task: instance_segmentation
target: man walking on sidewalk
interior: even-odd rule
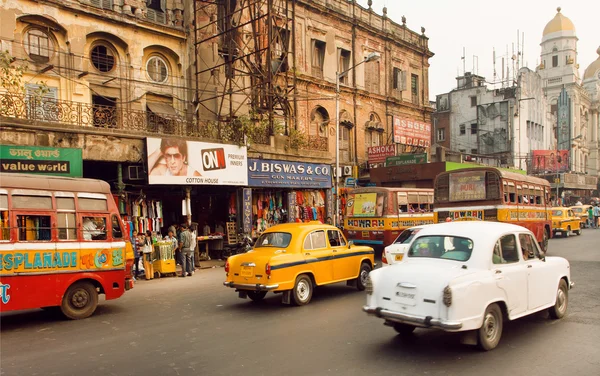
[[[181,250],[181,263],[182,268],[181,277],[191,276],[194,269],[192,258],[192,238],[193,236],[189,229],[187,224],[182,224],[181,227],[182,231],[180,235],[179,241],[179,245]]]
[[[593,209],[594,219],[594,228],[596,228],[596,230],[599,226],[598,222],[600,217],[600,205],[598,204],[596,204]]]

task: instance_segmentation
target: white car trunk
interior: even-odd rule
[[[377,271],[382,274],[377,276],[375,290],[378,294],[372,298],[371,304],[389,310],[424,317],[429,316],[440,319],[446,308],[443,304],[443,290],[453,279],[473,272],[462,268],[465,263],[449,260],[442,260],[409,258],[405,261]]]

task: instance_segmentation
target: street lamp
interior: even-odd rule
[[[555,182],[556,186],[556,201],[558,205],[559,193],[559,185],[560,181],[559,170],[558,157],[559,155],[560,145],[574,141],[582,138],[582,134],[568,140],[565,140],[559,143],[557,138],[557,146],[556,150],[557,152],[555,164],[556,164],[556,178]],[[570,165],[570,160],[569,163]]]
[[[372,52],[365,57],[364,60],[342,72],[336,72],[336,94],[335,98],[336,104],[336,147],[335,186],[335,190],[336,200],[334,220],[333,224],[338,227],[339,221],[339,178],[340,174],[339,167],[339,154],[340,150],[339,143],[340,111],[339,107],[340,95],[340,79],[353,69],[360,65],[360,64],[378,60],[381,55],[376,52]]]

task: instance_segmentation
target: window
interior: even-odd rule
[[[501,237],[496,243],[493,254],[493,264],[502,264],[518,262],[519,260],[517,247],[516,243],[516,239],[514,235],[510,234]]]
[[[466,128],[464,124],[462,124],[459,126],[460,134],[461,135],[465,135],[466,133]]]
[[[382,145],[382,133],[375,130],[367,130],[365,134],[366,138],[366,146],[369,147],[374,146],[378,146]]]
[[[167,80],[168,76],[168,70],[167,65],[164,59],[158,56],[152,56],[148,61],[146,66],[147,72],[151,80],[158,83],[163,83]]]
[[[558,57],[559,56],[555,55],[553,56],[552,57],[552,67],[557,67],[558,65]]]
[[[437,130],[437,141],[445,141],[445,128],[440,128],[438,129]]]
[[[350,129],[345,126],[340,126],[339,131],[339,140],[340,156],[340,160],[344,162],[350,162]]]
[[[272,232],[268,233],[264,233],[256,240],[255,246],[266,247],[279,247],[284,248],[288,247],[291,240],[291,234],[282,232]]]
[[[478,127],[477,123],[472,123],[471,126],[471,134],[477,134]]]
[[[380,77],[381,75],[379,70],[380,64],[379,66],[379,61],[372,61],[365,64],[365,89],[370,92],[375,93],[380,93]]]
[[[107,211],[107,200],[105,199],[86,198],[78,197],[79,210],[86,211]]]
[[[470,99],[471,103],[471,107],[476,107],[477,105],[477,97],[475,96],[471,96]]]
[[[422,236],[413,241],[408,252],[408,257],[419,257],[443,259],[458,261],[466,261],[470,258],[474,245],[472,240],[464,237],[456,237],[436,235],[432,236]]]
[[[147,8],[146,19],[162,24],[166,23],[166,15],[165,11],[166,9],[165,4],[166,6],[166,0],[146,0]]]
[[[280,72],[287,72],[289,67],[288,62],[288,57],[289,47],[290,33],[287,29],[278,27],[274,27],[273,29],[274,37],[273,35],[274,43],[274,54],[273,59],[271,62],[271,69],[273,74],[276,74]]]
[[[338,48],[338,73],[340,73],[348,71],[350,67],[350,59],[351,55],[350,51]],[[349,84],[349,72],[348,72],[340,78],[340,83],[347,85]]]
[[[318,231],[315,231],[309,234],[306,238],[304,244],[304,249],[307,250],[326,248],[326,242],[325,233],[322,229]]]
[[[325,52],[325,48],[326,44],[325,42],[313,39],[312,42],[312,76],[319,78],[323,78],[323,72]]]
[[[311,121],[309,127],[309,136],[314,136],[327,137],[327,129],[330,121],[328,113],[326,109],[318,105],[312,112],[311,117]]]
[[[342,234],[337,230],[329,230],[328,229],[327,234],[329,241],[330,247],[346,246],[346,242]]]
[[[10,240],[10,218],[8,210],[8,198],[7,194],[0,194],[0,241],[6,241]]]
[[[419,104],[419,91],[418,80],[418,76],[414,74],[411,74],[411,87],[412,103],[417,104]]]
[[[26,33],[25,43],[25,47],[28,54],[31,59],[35,62],[40,63],[44,63],[49,61],[53,51],[54,46],[52,40],[47,33],[41,30],[37,29],[31,29]]]
[[[57,102],[58,98],[58,87],[48,87],[46,92],[41,95],[40,86],[39,84],[27,84],[26,82],[25,86],[28,105],[26,110],[31,111],[28,115],[30,119],[34,119],[48,121],[56,121],[60,119],[60,109]]]
[[[420,230],[421,229],[417,228],[415,229],[407,229],[401,232],[401,234],[395,239],[394,244],[407,244],[411,242],[414,237]]]
[[[115,65],[115,58],[113,53],[111,49],[104,45],[97,45],[92,48],[91,55],[91,60],[94,67],[101,72],[106,73],[112,71]]]
[[[57,215],[58,239],[63,240],[76,240],[76,224],[75,205],[74,198],[70,197],[56,197]]]
[[[83,217],[82,225],[83,239],[88,241],[93,240],[106,240],[106,218],[102,217],[87,217]]]
[[[401,69],[394,67],[393,70],[392,75],[393,83],[392,81],[392,86],[393,90],[401,91],[406,90],[406,72],[402,71]]]
[[[17,231],[18,235],[16,239],[26,241],[51,241],[51,215],[32,215],[24,214],[22,215],[17,215]]]
[[[39,210],[37,209],[46,210],[52,210],[52,200],[50,196],[39,196],[17,195],[12,195],[12,207],[15,209],[30,209]]]
[[[118,217],[119,216],[113,215],[112,216],[112,235],[113,239],[122,239],[123,237],[123,231],[121,222]]]
[[[529,234],[519,234],[519,240],[521,247],[523,259],[526,261],[535,258],[539,258],[539,251],[535,239]]]
[[[478,153],[478,149],[476,148],[472,148],[471,150],[471,154],[476,154]]]
[[[111,10],[113,9],[113,1],[111,0],[90,0],[91,5],[92,5],[99,8]]]

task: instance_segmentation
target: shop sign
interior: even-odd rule
[[[331,175],[331,167],[326,164],[317,164],[285,161],[271,160],[249,159],[248,176],[248,185],[252,187],[263,187],[304,188],[314,189],[323,188],[331,188],[332,184]]]
[[[391,144],[393,145],[388,145],[368,147],[368,164],[372,164],[385,162],[386,158],[395,155],[396,153],[395,145]]]
[[[431,124],[426,122],[410,120],[402,118],[394,117],[393,122],[394,142],[405,145],[424,147],[429,147],[431,138]]]
[[[82,150],[74,148],[57,148],[28,146],[0,145],[0,171],[4,173],[22,173],[59,176],[72,177],[83,177],[82,156]]]
[[[345,187],[356,187],[357,185],[357,179],[355,178],[347,177],[345,180]]]
[[[427,153],[421,153],[419,154],[405,154],[397,156],[394,156],[386,158],[386,167],[395,166],[409,165],[414,164],[422,164],[427,163]]]
[[[557,172],[565,172],[569,170],[569,150],[532,150],[532,173]]]
[[[450,174],[450,202],[460,201],[483,200],[486,198],[485,175],[485,171],[473,171],[469,172],[456,172]]]
[[[248,234],[252,233],[252,218],[253,220],[252,211],[252,190],[249,188],[243,188],[243,227],[244,233]]]
[[[147,138],[148,182],[152,184],[197,185],[223,185],[244,186],[248,185],[247,174],[248,165],[246,148],[235,145],[188,141],[172,138]]]

